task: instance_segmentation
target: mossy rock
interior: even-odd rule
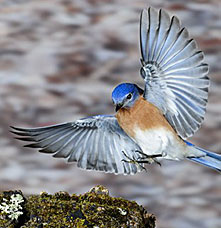
[[[155,228],[155,216],[152,214],[148,214],[144,208],[133,201],[130,201],[119,198],[110,197],[107,189],[102,186],[96,186],[88,192],[82,195],[70,195],[65,192],[59,192],[51,195],[44,192],[39,195],[34,195],[24,198],[21,191],[12,191],[0,193],[0,218],[0,228],[6,227],[11,228],[60,228],[76,227],[77,228],[100,228],[105,227],[118,228],[120,227],[125,228],[129,227],[138,228]],[[15,196],[19,198],[19,203],[12,204],[11,200],[12,194],[15,202],[16,200]],[[8,202],[9,208],[13,206],[13,209],[9,209],[6,205]],[[18,214],[11,215],[16,212]],[[24,200],[21,200],[21,195]]]

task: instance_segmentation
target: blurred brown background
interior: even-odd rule
[[[26,194],[38,193],[42,191],[53,193],[62,190],[72,193],[83,193],[98,184],[102,184],[109,188],[112,195],[134,200],[143,205],[151,212],[155,213],[158,218],[158,228],[190,228],[194,227],[209,228],[216,228],[221,227],[221,176],[216,172],[187,161],[181,162],[173,162],[165,161],[161,167],[155,165],[147,167],[148,171],[132,176],[119,176],[91,171],[91,172],[78,169],[75,164],[67,164],[61,159],[54,159],[49,156],[38,153],[34,150],[23,148],[21,143],[13,139],[8,130],[10,125],[32,127],[70,121],[90,115],[115,113],[111,101],[111,92],[114,86],[124,81],[137,83],[142,86],[142,79],[139,75],[140,62],[139,43],[138,39],[139,17],[142,8],[150,6],[168,9],[171,15],[177,15],[205,53],[205,60],[210,66],[211,85],[208,109],[203,126],[200,130],[190,141],[210,151],[221,153],[221,57],[220,53],[221,39],[220,0],[200,0],[196,1],[168,0],[71,0],[7,0],[0,2],[0,132],[0,191],[11,189],[20,189]]]

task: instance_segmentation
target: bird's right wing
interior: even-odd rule
[[[16,138],[25,141],[34,142],[25,146],[27,147],[40,148],[39,152],[53,154],[54,157],[58,157],[67,158],[67,162],[77,162],[78,167],[85,169],[96,170],[119,174],[134,174],[137,172],[142,170],[142,166],[138,166],[133,163],[124,162],[123,159],[127,160],[124,153],[131,158],[138,159],[138,155],[135,151],[141,151],[141,149],[121,128],[118,123],[116,117],[112,116],[93,116],[72,122],[40,128],[35,128],[29,129],[14,127],[12,132],[20,137]]]

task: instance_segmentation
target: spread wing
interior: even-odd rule
[[[179,20],[174,15],[170,20],[170,16],[163,10],[157,12],[154,8],[144,9],[141,15],[140,24],[140,42],[142,59],[141,60],[143,66],[141,69],[141,75],[144,79],[146,84],[145,87],[144,98],[159,108],[176,131],[182,138],[186,138],[192,136],[199,128],[204,118],[208,95],[209,79],[207,75],[208,73],[208,65],[203,62],[204,55],[197,47],[196,42],[190,38],[187,30],[181,27]]]
[[[33,142],[25,147],[40,148],[39,152],[53,154],[53,157],[58,157],[67,158],[67,162],[77,162],[78,167],[85,169],[91,169],[120,174],[133,174],[143,169],[140,167],[134,164],[122,161],[122,159],[129,160],[125,157],[124,153],[128,155],[128,157],[138,159],[138,154],[134,151],[138,150],[141,151],[140,147],[122,130],[114,116],[95,116],[78,120],[74,122],[65,123],[46,127],[29,129],[13,127],[12,133],[21,136],[16,139]]]

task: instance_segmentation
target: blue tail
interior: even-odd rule
[[[201,157],[197,158],[192,157],[188,158],[190,160],[201,164],[216,170],[220,172],[221,172],[221,155],[211,152],[205,150],[194,145],[189,142],[185,141],[188,146],[192,146],[197,149],[203,152],[205,152],[206,156]]]

